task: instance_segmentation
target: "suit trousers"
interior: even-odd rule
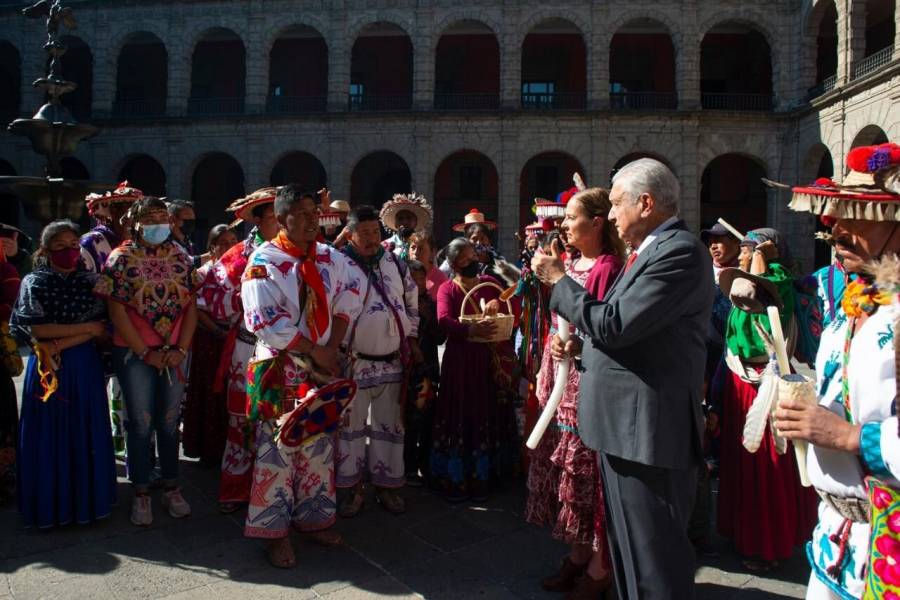
[[[621,600],[671,599],[688,600],[694,597],[695,554],[687,534],[696,488],[697,467],[682,469],[669,469],[647,465],[600,453],[598,457],[605,494],[607,529],[610,540],[611,559],[618,596]]]

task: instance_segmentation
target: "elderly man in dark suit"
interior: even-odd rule
[[[658,160],[641,159],[624,166],[613,179],[610,217],[622,238],[633,250],[622,273],[602,302],[565,275],[558,247],[548,255],[537,255],[531,263],[539,279],[553,286],[551,308],[585,334],[581,360],[584,369],[579,407],[579,434],[588,446],[598,451],[606,498],[607,521],[616,586],[620,598],[692,598],[694,593],[694,551],[685,532],[692,506],[698,467],[701,461],[702,391],[706,350],[705,341],[714,293],[710,254],[678,217],[679,184],[670,170]],[[556,358],[568,357],[577,346],[555,338],[551,350]]]

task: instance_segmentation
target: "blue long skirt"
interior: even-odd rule
[[[100,355],[91,341],[62,351],[61,367],[58,372],[59,388],[46,402],[42,402],[36,357],[29,358],[24,386],[17,452],[18,478],[18,505],[26,527],[48,528],[73,522],[84,523],[108,516],[116,499],[116,475],[108,404]]]

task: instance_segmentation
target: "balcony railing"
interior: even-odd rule
[[[434,101],[434,108],[437,110],[498,110],[500,105],[499,94],[493,94],[435,94]]]
[[[113,106],[112,113],[114,117],[148,117],[164,115],[166,108],[166,98],[158,98],[156,99],[128,100],[116,100]]]
[[[612,109],[639,110],[664,110],[677,108],[677,95],[673,92],[615,92],[610,94],[610,106]]]
[[[855,79],[863,77],[873,72],[883,66],[891,62],[893,58],[893,46],[889,46],[853,64],[851,68],[851,79]]]
[[[387,95],[351,94],[349,97],[349,111],[397,111],[410,110],[412,106],[412,94]]]
[[[836,84],[836,76],[834,75],[824,79],[824,80],[808,90],[807,95],[807,100],[811,100],[833,90]]]
[[[701,105],[703,109],[720,110],[749,111],[768,111],[772,110],[773,104],[773,97],[768,94],[749,94],[727,93],[701,93]]]
[[[239,115],[244,113],[244,97],[229,97],[227,98],[190,98],[188,104],[188,113],[192,115],[202,116],[207,115]]]
[[[521,96],[521,105],[524,110],[582,110],[586,109],[586,92],[566,93],[553,92],[549,93],[523,93]]]
[[[327,105],[327,96],[323,95],[314,95],[310,96],[268,96],[266,109],[268,114],[298,114],[324,112]]]

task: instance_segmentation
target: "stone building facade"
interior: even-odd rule
[[[572,170],[579,170],[589,184],[608,185],[613,170],[636,156],[655,156],[670,165],[682,184],[682,214],[694,229],[723,215],[746,227],[773,225],[793,237],[796,254],[812,267],[814,220],[788,212],[786,195],[761,186],[759,178],[806,183],[818,175],[843,175],[843,158],[852,145],[900,139],[900,14],[893,0],[682,0],[570,0],[557,3],[447,0],[122,0],[106,2],[88,0],[77,4],[78,29],[72,32],[66,66],[82,86],[72,112],[102,127],[102,134],[83,144],[69,166],[81,176],[114,182],[126,175],[159,193],[196,200],[202,226],[225,220],[222,208],[238,193],[297,178],[310,188],[327,182],[335,197],[376,204],[406,185],[432,199],[437,211],[436,235],[444,241],[469,207],[477,207],[499,223],[498,243],[507,254],[515,253],[515,232],[528,223],[531,198],[569,187]],[[45,68],[39,25],[0,3],[0,69],[9,85],[0,106],[11,117],[33,113],[43,100],[30,84]],[[20,174],[39,174],[42,165],[23,139],[0,136],[0,170]]]

